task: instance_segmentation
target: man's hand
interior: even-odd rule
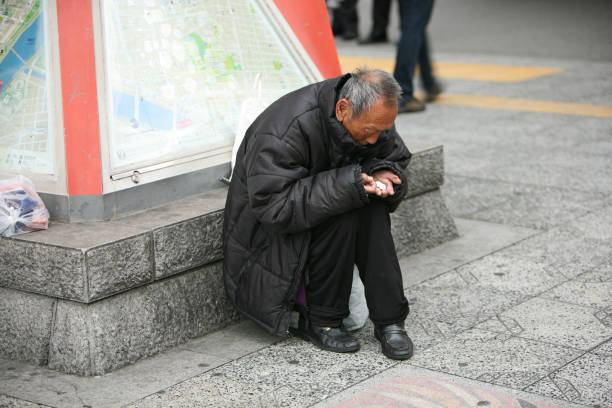
[[[380,170],[373,173],[372,177],[374,180],[374,182],[379,181],[386,185],[386,190],[382,191],[382,194],[378,194],[383,198],[395,194],[394,187],[393,189],[393,184],[400,184],[402,183],[401,179],[390,170]]]
[[[362,179],[364,187],[365,190],[367,194],[375,194],[379,196],[381,196],[383,192],[377,187],[374,178],[370,176],[365,173],[362,173]]]
[[[401,184],[401,179],[392,172],[388,170],[382,170],[375,172],[372,177],[362,172],[362,178],[364,186],[366,193],[371,194],[375,194],[383,198],[390,196],[394,194],[393,184]],[[381,189],[376,185],[376,181],[383,183],[386,187],[386,189]]]

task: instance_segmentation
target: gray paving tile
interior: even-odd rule
[[[609,356],[612,357],[612,339],[610,339],[593,350],[592,349],[592,353],[599,355]]]
[[[497,204],[470,214],[469,218],[539,229],[548,229],[599,208],[607,203],[607,197],[601,193],[593,192],[582,192],[575,190],[569,190],[533,185],[519,186],[514,193],[505,200]]]
[[[526,391],[533,392],[551,397],[564,399],[573,402],[601,408],[612,408],[612,356],[598,355],[591,353],[587,353],[527,388]]]
[[[519,157],[515,159],[522,164],[518,166],[514,166],[504,163],[486,168],[486,171],[493,175],[497,179],[509,182],[543,185],[585,191],[612,193],[612,185],[606,182],[612,172],[612,166],[607,159],[593,156],[584,155],[579,159],[570,160],[570,156],[560,155],[543,158],[539,157],[532,157],[527,154],[523,157]],[[471,171],[471,175],[478,176],[483,173]]]
[[[469,177],[450,176],[443,189],[449,208],[454,215],[468,218],[539,229],[547,229],[574,219],[589,212],[604,207],[610,201],[607,194],[595,192],[587,192],[547,186],[514,183]]]
[[[418,353],[455,336],[459,329],[454,325],[443,321],[431,320],[419,317],[415,314],[409,314],[405,322],[406,331],[413,342],[414,348],[414,352]]]
[[[471,327],[519,303],[524,296],[518,292],[505,292],[490,286],[479,285],[476,279],[466,274],[460,274],[456,271],[452,271],[407,289],[407,296],[411,304],[411,313],[416,318],[438,323],[445,326],[449,332],[458,332]]]
[[[513,194],[515,187],[509,183],[470,177],[466,177],[454,174],[449,174],[446,178],[446,182],[442,187],[442,191],[446,200],[448,208],[454,216],[460,217],[464,217],[486,208],[502,203],[505,198]]]
[[[188,350],[193,352],[206,354],[229,360],[235,359],[278,342],[280,338],[270,335],[251,321],[245,320],[225,329],[210,334],[201,338],[190,341],[184,345],[178,347],[181,349]]]
[[[475,259],[482,257],[534,234],[539,231],[525,228],[508,226],[500,224],[457,218],[455,220],[460,236],[435,247],[407,257],[399,258],[405,288],[441,274]]]
[[[516,388],[521,388],[531,384],[579,355],[580,351],[572,348],[534,341],[509,335],[490,332],[477,329],[471,329],[414,356],[408,363],[412,365],[479,380],[484,382]]]
[[[476,327],[501,333],[513,334],[528,339],[584,350],[588,350],[609,339],[612,335],[612,325],[606,323],[598,314],[601,312],[596,309],[540,298],[533,298],[500,314]]]
[[[398,363],[384,357],[379,351],[379,346],[369,330],[361,330],[358,335],[362,341],[362,350],[353,354],[341,354],[321,351],[310,344],[298,339],[292,339],[266,348],[165,390],[163,394],[157,394],[146,398],[131,405],[132,407],[185,406],[203,406],[262,407],[273,406],[282,401],[282,406],[293,407],[308,406],[382,371]]]
[[[574,279],[558,286],[542,294],[541,297],[587,306],[601,310],[612,307],[612,264],[597,266],[591,271],[578,276]]]
[[[8,360],[0,360],[0,394],[5,393],[21,399],[58,407],[80,407],[86,405],[94,407],[118,407],[151,394],[194,376],[210,370],[229,361],[222,358],[175,348],[103,376],[91,377],[83,377],[61,373],[45,368]]]
[[[0,407],[7,408],[25,408],[42,407],[45,405],[41,405],[22,400],[5,395],[0,394]]]
[[[583,217],[578,218],[569,223],[564,228],[569,231],[583,236],[588,238],[607,241],[612,239],[612,206],[609,206],[598,211],[593,212]],[[612,261],[612,257],[609,257],[610,261]]]
[[[457,269],[457,273],[465,280],[472,280],[477,287],[489,287],[501,291],[515,294],[521,298],[533,297],[567,280],[562,274],[554,268],[533,261],[507,257],[499,253],[494,253],[476,261],[472,262]]]
[[[552,266],[569,279],[573,278],[611,260],[612,256],[612,246],[604,240],[585,237],[581,231],[568,228],[557,228],[529,238],[501,251],[502,255],[516,259],[530,260],[539,264]]]

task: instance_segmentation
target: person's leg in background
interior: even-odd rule
[[[413,77],[416,65],[423,40],[423,36],[425,28],[429,20],[433,6],[433,0],[400,0],[402,9],[402,34],[398,46],[394,76],[402,88],[403,91],[398,110],[400,113],[421,111],[425,109],[425,104],[414,97]]]
[[[373,0],[372,5],[372,27],[369,35],[365,38],[359,41],[360,44],[370,44],[387,42],[387,28],[389,21],[389,13],[391,5],[391,0]]]
[[[418,61],[419,65],[421,83],[425,92],[425,102],[431,102],[436,99],[438,95],[442,92],[442,87],[435,78],[431,63],[430,55],[429,40],[425,27],[422,34],[422,38]],[[426,20],[429,22],[432,13],[433,5],[433,0]]]
[[[332,22],[332,31],[335,36],[340,36],[347,41],[358,37],[358,23],[357,4],[357,0],[340,0],[338,7],[334,8],[332,14],[333,17]]]

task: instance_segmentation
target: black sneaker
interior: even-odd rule
[[[389,358],[397,360],[405,360],[410,358],[413,354],[413,344],[411,340],[408,336],[403,326],[399,324],[393,324],[391,325],[375,325],[375,336],[381,343],[383,354]]]
[[[318,326],[310,324],[300,315],[297,329],[292,329],[293,333],[307,341],[311,342],[316,346],[324,350],[341,353],[355,352],[359,350],[360,345],[357,339],[342,325],[339,327],[332,327]]]

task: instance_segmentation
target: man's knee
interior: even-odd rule
[[[359,215],[357,211],[351,211],[335,216],[330,219],[330,223],[340,227],[349,228],[354,228],[354,226],[358,225],[359,219]]]
[[[337,215],[330,218],[321,224],[314,228],[314,232],[313,237],[317,237],[342,236],[346,235],[351,236],[356,232],[359,224],[359,214],[355,211],[351,211],[349,212]]]
[[[362,216],[366,216],[378,222],[379,221],[381,222],[385,220],[390,221],[389,214],[389,210],[386,204],[381,200],[373,199],[367,206],[362,209]]]

